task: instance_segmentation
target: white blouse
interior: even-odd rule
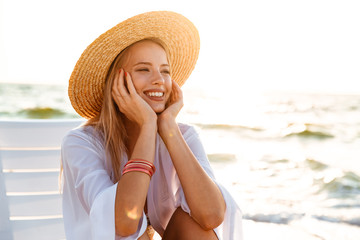
[[[136,233],[127,237],[123,237],[115,235],[115,216],[114,212],[117,183],[113,184],[111,163],[104,150],[104,143],[91,126],[77,128],[71,131],[65,137],[62,144],[62,157],[64,184],[63,189],[63,214],[66,236],[67,240],[96,239],[136,239],[142,235],[147,227],[146,217],[144,212]],[[159,135],[157,134],[155,162],[156,171],[151,180],[147,196],[148,216],[153,227],[158,233],[162,235],[175,209],[180,206],[186,212],[191,214],[190,210],[167,148]],[[226,202],[226,210],[224,222],[214,230],[220,240],[242,240],[242,215],[240,209],[227,190],[216,181],[198,134],[193,126],[178,124],[186,142],[203,168],[219,187]],[[121,164],[123,168],[128,159],[125,155]]]

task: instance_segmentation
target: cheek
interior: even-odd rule
[[[146,85],[146,81],[145,81],[140,77],[135,74],[136,75],[132,75],[132,81],[135,88],[138,93],[141,92],[145,85]]]
[[[165,86],[167,90],[171,92],[172,90],[172,81],[170,77],[168,77],[165,81]]]

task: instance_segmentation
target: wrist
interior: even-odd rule
[[[155,124],[156,126],[158,118],[155,112],[152,112],[152,114],[147,116],[145,116],[147,117],[143,119],[143,124],[141,125],[153,125]]]
[[[169,119],[165,120],[163,119],[159,121],[158,122],[158,130],[159,134],[163,137],[164,136],[173,136],[176,132],[178,130],[178,126],[175,120],[176,119]]]
[[[141,127],[141,131],[150,131],[154,130],[152,131],[157,132],[158,127],[157,125],[157,121],[155,120],[153,121],[148,121],[142,124]]]

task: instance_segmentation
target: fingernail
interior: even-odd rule
[[[127,72],[125,72],[125,77],[127,77]]]
[[[119,69],[119,75],[121,73],[122,69]]]

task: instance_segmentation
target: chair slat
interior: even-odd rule
[[[25,172],[19,172],[21,173],[14,172],[16,173],[4,173],[5,181],[5,186],[7,193],[11,192],[24,192],[28,193],[33,192],[43,192],[56,191],[59,187],[59,172],[33,172],[29,173]]]
[[[6,171],[20,169],[39,169],[60,168],[60,149],[55,150],[4,150],[0,151],[1,159],[2,159],[3,169]]]
[[[52,216],[57,215],[62,215],[61,200],[61,194],[54,195],[50,195],[44,194],[46,195],[22,196],[8,196],[9,207],[10,213],[10,219],[18,217],[36,216],[41,217]]]
[[[65,239],[65,236],[63,224],[63,218],[57,218],[55,219],[33,220],[20,220],[12,221],[12,225],[14,233],[14,239],[34,239],[38,240],[61,239]]]
[[[77,119],[73,120],[30,120],[12,121],[8,121],[0,120],[0,148],[54,148],[59,147],[63,138],[68,131],[80,125],[85,120],[81,119]]]

